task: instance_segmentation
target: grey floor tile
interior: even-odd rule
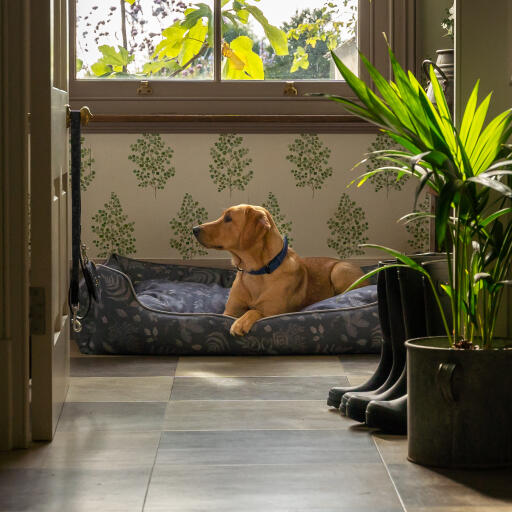
[[[375,433],[373,436],[374,441],[383,459],[386,464],[395,464],[408,463],[407,456],[408,451],[407,440],[407,436],[387,435],[379,433]]]
[[[435,469],[424,467],[409,462],[402,464],[388,464],[389,472],[408,511],[415,508],[444,507],[467,507],[470,512],[472,507],[501,507],[508,506],[512,511],[512,470],[484,471],[470,471]]]
[[[141,512],[150,473],[150,467],[137,469],[107,470],[96,469],[92,470],[60,469],[0,469],[0,511],[5,512],[91,512]]]
[[[446,506],[412,507],[407,507],[407,512],[512,512],[512,507],[509,503],[509,505],[479,506],[469,506],[465,505],[461,506]]]
[[[347,378],[342,376],[324,376],[322,377],[224,377],[210,378],[176,377],[174,383],[171,396],[171,400],[324,400],[331,386],[347,386],[349,383]]]
[[[210,356],[206,357],[180,357],[175,376],[201,377],[274,376],[326,376],[333,375],[340,376],[345,375],[338,356],[320,356],[263,356],[229,357]]]
[[[159,464],[154,468],[146,499],[145,512],[166,511],[192,512],[198,511],[221,512],[293,512],[403,512],[393,487],[382,464],[277,465],[227,466],[184,466]]]
[[[246,430],[244,431],[216,431],[210,432],[186,431],[163,432],[155,464],[201,465],[268,464],[329,464],[334,462],[342,464],[367,463],[380,463],[379,455],[369,433],[346,430],[323,431],[309,430]]]
[[[163,430],[252,430],[256,429],[275,430],[317,429],[326,430],[346,429],[357,423],[341,416],[337,410],[332,410],[326,406],[325,401],[261,401],[257,400],[247,401],[176,401],[170,400],[166,411]]]
[[[160,356],[85,356],[81,357],[72,357],[70,361],[70,375],[73,377],[119,377],[166,376],[170,377],[174,376],[178,360],[178,357]]]
[[[66,401],[71,402],[132,402],[149,401],[159,402],[168,401],[170,397],[173,377],[153,377],[146,376],[144,377],[71,377]]]
[[[345,375],[372,375],[376,368],[380,359],[380,355],[374,354],[347,354],[339,356]]]
[[[422,466],[407,461],[407,438],[403,436],[391,436],[375,434],[374,440],[384,461],[387,465],[398,490],[408,510],[419,512],[424,508],[436,512],[437,507],[443,512],[458,512],[456,508],[462,508],[471,512],[478,512],[472,507],[509,507],[512,512],[512,469],[495,471],[470,471],[435,469]],[[456,507],[453,511],[449,507]]]
[[[106,402],[80,403],[69,402],[64,405],[58,425],[56,430],[70,432],[104,430],[131,431],[146,431],[161,430],[167,403],[153,402],[113,403]]]
[[[0,467],[9,468],[49,468],[62,469],[66,468],[85,469],[113,469],[151,467],[154,462],[161,433],[156,431],[152,432],[118,432],[100,431],[78,432],[66,432],[58,431],[51,443],[35,443],[33,447],[26,450],[18,450],[11,452],[0,452]],[[3,453],[9,453],[10,457],[5,457]]]
[[[32,468],[36,469],[53,468],[110,469],[132,467],[151,466],[154,462],[161,433],[157,431],[151,432],[114,432],[100,431],[78,432],[66,432],[58,431],[52,442],[37,442],[25,450],[15,450],[7,452],[0,452],[0,468],[9,469]]]

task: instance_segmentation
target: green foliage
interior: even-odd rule
[[[97,77],[118,76],[126,73],[127,65],[134,59],[133,55],[129,55],[127,50],[123,46],[118,46],[119,50],[117,53],[113,46],[103,45],[98,47],[103,56],[103,57],[90,67],[92,71]]]
[[[323,7],[311,10],[307,9],[301,12],[297,12],[290,22],[283,27],[286,31],[293,59],[290,70],[291,75],[296,73],[295,78],[310,78],[311,74],[297,73],[300,69],[307,70],[311,64],[315,70],[315,77],[329,77],[330,64],[326,56],[329,50],[335,50],[342,42],[342,36],[355,37],[357,24],[357,3],[353,0],[342,0],[343,7],[351,13],[349,21],[336,21],[338,17],[338,7],[333,2],[326,2]]]
[[[279,231],[283,236],[287,236],[289,243],[291,244],[293,243],[293,239],[290,235],[292,227],[292,221],[285,222],[286,216],[281,213],[281,209],[278,202],[277,197],[271,192],[269,192],[267,199],[261,206],[267,209],[271,215]]]
[[[214,145],[209,151],[213,161],[209,166],[210,177],[215,185],[217,185],[219,192],[228,189],[231,197],[233,189],[243,191],[253,177],[254,172],[247,169],[252,162],[252,158],[246,158],[249,151],[248,148],[242,147],[243,137],[238,135],[230,134],[222,134]]]
[[[322,8],[311,10],[307,9],[300,14],[296,12],[292,22],[280,28],[272,25],[259,7],[254,4],[260,0],[228,0],[221,3],[222,54],[224,58],[223,77],[227,79],[261,80],[265,78],[265,68],[258,42],[248,28],[253,22],[263,29],[267,51],[270,56],[269,77],[273,76],[272,66],[283,67],[278,61],[283,60],[286,64],[288,74],[295,78],[302,78],[301,72],[306,72],[312,63],[315,73],[318,67],[322,67],[322,74],[315,76],[328,77],[330,65],[324,54],[327,50],[336,48],[342,41],[343,32],[349,36],[355,34],[357,9],[357,2],[353,0],[339,0],[344,13],[350,13],[350,20],[341,21],[338,5],[327,0]],[[150,49],[147,62],[138,65],[135,72],[128,73],[128,64],[134,61],[134,54],[126,48],[127,42],[126,20],[122,24],[123,46],[118,46],[118,50],[108,45],[99,46],[102,57],[92,65],[90,71],[97,77],[117,77],[146,78],[156,75],[166,77],[200,75],[203,68],[210,66],[214,49],[214,17],[212,9],[208,4],[200,2],[187,7],[182,3],[177,6],[177,13],[183,8],[182,15],[170,25],[162,29],[161,38],[153,49],[152,34],[139,47]],[[140,31],[144,33],[143,22],[139,17],[142,10],[135,0],[124,0],[130,7],[119,9],[120,14],[133,23],[138,19],[141,26]],[[225,36],[234,29],[240,33],[236,38]],[[77,70],[83,69],[77,59]],[[273,60],[276,56],[284,59]],[[286,78],[281,74],[279,78]]]
[[[381,161],[378,159],[379,151],[399,149],[401,147],[387,134],[380,131],[375,140],[370,146],[368,150],[369,155],[366,168],[368,173],[381,167]],[[390,171],[385,173],[377,173],[371,176],[368,180],[375,187],[375,191],[378,192],[384,189],[388,196],[390,190],[400,191],[405,183],[409,178],[409,174],[404,174],[399,178],[397,172]]]
[[[429,250],[430,246],[430,218],[427,216],[423,216],[415,216],[409,220],[405,226],[406,230],[411,237],[408,241],[408,244],[411,249],[416,252],[424,252]],[[421,213],[430,214],[430,198],[427,194],[423,201],[418,204],[414,212],[415,213]]]
[[[315,190],[320,190],[326,179],[333,175],[332,167],[328,166],[331,153],[331,150],[320,141],[318,135],[310,134],[301,134],[293,143],[289,145],[289,153],[285,158],[294,165],[291,171],[296,181],[296,186],[300,188],[305,187],[311,188],[313,197]]]
[[[198,243],[192,232],[192,228],[197,225],[203,223],[207,220],[208,214],[205,208],[199,206],[199,202],[195,201],[190,193],[186,193],[183,200],[179,211],[176,217],[169,222],[174,233],[175,238],[170,238],[170,246],[178,251],[183,259],[189,259],[195,256],[208,254],[204,247]]]
[[[85,192],[94,179],[96,172],[93,167],[95,160],[92,156],[92,149],[85,146],[85,138],[81,136],[81,174],[80,178],[81,184],[81,190]]]
[[[447,323],[436,288],[432,288],[443,318],[447,334],[453,344],[462,340],[474,341],[478,335],[484,348],[492,348],[496,321],[504,286],[512,283],[510,273],[512,258],[512,193],[511,182],[512,170],[511,149],[507,142],[512,133],[512,109],[508,109],[494,118],[484,127],[490,100],[490,94],[478,105],[479,81],[475,86],[463,110],[460,125],[455,126],[442,89],[432,67],[429,75],[437,104],[433,105],[413,74],[403,71],[390,48],[389,53],[395,81],[389,82],[361,55],[362,60],[374,83],[380,97],[333,55],[338,69],[360,102],[336,96],[328,96],[340,103],[349,111],[379,126],[402,146],[403,150],[384,150],[377,154],[384,164],[381,168],[364,174],[359,180],[359,186],[376,173],[392,171],[416,177],[419,181],[415,194],[415,202],[425,187],[429,187],[438,195],[435,216],[436,238],[438,245],[445,248],[449,281],[443,289],[450,299],[453,321],[453,330]],[[416,268],[403,254],[388,248],[381,248],[410,267]],[[430,280],[428,273],[422,269],[418,269]]]
[[[99,209],[97,213],[92,218],[93,223],[91,227],[93,233],[97,235],[98,239],[92,240],[98,251],[98,257],[108,257],[112,252],[127,256],[136,252],[135,244],[136,240],[133,235],[134,231],[134,222],[126,222],[128,217],[124,214],[119,198],[116,193],[112,192],[109,201],[104,205],[104,209]]]
[[[166,145],[159,134],[143,134],[135,144],[130,145],[131,154],[127,157],[139,167],[133,171],[139,182],[139,187],[144,188],[154,188],[155,198],[157,190],[163,190],[165,185],[169,179],[175,175],[175,169],[171,164],[174,151]]]
[[[369,240],[365,234],[368,229],[368,223],[363,209],[356,205],[345,192],[340,198],[337,210],[328,220],[327,225],[332,236],[326,240],[329,248],[334,248],[340,258],[346,258],[351,256],[364,254],[364,252],[359,246]]]
[[[93,167],[95,160],[92,156],[92,150],[90,147],[86,147],[85,143],[85,139],[82,135],[80,138],[81,148],[81,165],[80,178],[81,190],[85,192],[94,179],[96,174],[96,172]],[[71,160],[70,158],[69,167],[71,173],[72,171]]]

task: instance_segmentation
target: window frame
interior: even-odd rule
[[[252,125],[251,117],[258,118],[258,127],[264,129],[265,115],[278,132],[288,123],[296,131],[300,129],[310,129],[309,118],[316,132],[323,131],[320,126],[325,125],[326,131],[372,131],[364,120],[357,122],[341,108],[334,109],[331,101],[304,95],[313,92],[323,92],[353,97],[347,83],[330,81],[292,81],[299,93],[295,96],[286,96],[283,89],[290,81],[182,81],[148,80],[153,92],[148,96],[136,95],[140,80],[76,79],[75,64],[76,0],[70,0],[70,49],[69,53],[70,83],[70,102],[74,108],[86,104],[102,123],[92,123],[90,131],[140,131],[141,126],[133,127],[134,119],[139,116],[148,130],[154,124],[159,127],[159,131],[177,131],[176,127],[170,128],[164,118],[153,121],[147,116],[158,115],[167,116],[167,120],[180,119],[179,125],[188,130],[202,116],[208,116],[207,123],[199,123],[201,131],[219,131],[219,126]],[[359,0],[358,11],[358,47],[387,78],[391,75],[386,46],[381,33],[385,33],[399,61],[409,69],[415,70],[415,51],[416,45],[415,22],[415,0]],[[368,74],[360,67],[360,77],[369,83]],[[220,13],[220,0],[215,0],[216,13]],[[220,42],[217,29],[215,45],[220,49]],[[220,28],[220,14],[215,17],[216,26]],[[218,52],[216,66],[220,64],[220,52]],[[276,115],[281,116],[282,122],[276,121]]]

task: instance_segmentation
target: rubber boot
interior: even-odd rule
[[[425,310],[424,280],[422,274],[412,269],[400,267],[397,271],[400,291],[405,337],[409,339],[427,336],[427,324]],[[407,430],[407,397],[405,394],[399,398],[374,400],[369,403],[366,408],[366,425],[381,429],[384,433],[395,434],[405,434]],[[427,253],[411,256],[416,262],[430,266],[444,256],[438,253]],[[406,383],[406,373],[404,369],[404,379]]]
[[[389,337],[392,351],[393,362],[389,375],[382,385],[377,389],[370,391],[363,391],[349,392],[344,394],[340,405],[340,413],[348,415],[347,408],[348,401],[354,396],[365,396],[368,404],[375,396],[380,396],[395,385],[403,372],[405,365],[405,349],[404,345],[405,337],[399,288],[396,268],[391,268],[380,272],[385,275],[385,291],[386,299],[381,304],[379,296],[379,316],[381,323],[383,334],[386,332]],[[364,413],[361,419],[357,421],[364,421]],[[361,418],[361,414],[357,414],[357,418]]]
[[[404,395],[399,398],[393,400],[379,401],[374,400],[369,403],[366,409],[366,425],[370,427],[379,429],[386,434],[405,435],[407,432],[407,395]]]
[[[407,378],[406,369],[404,365],[402,373],[397,381],[390,388],[379,394],[363,394],[351,396],[346,405],[346,415],[356,421],[363,423],[366,421],[366,411],[370,402],[375,401],[390,401],[403,397],[407,392]]]
[[[326,404],[333,407],[339,408],[344,394],[348,392],[377,390],[386,380],[390,374],[393,361],[393,357],[389,327],[389,323],[386,318],[380,318],[383,341],[381,348],[381,353],[379,363],[373,375],[364,383],[356,386],[348,387],[334,387],[330,389]],[[377,274],[377,292],[379,307],[383,307],[387,308],[385,284],[385,271],[382,271]],[[379,313],[379,317],[384,316]]]

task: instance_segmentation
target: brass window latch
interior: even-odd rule
[[[286,83],[283,90],[283,95],[286,96],[297,96],[298,94],[298,90],[296,87],[294,82],[286,82]]]
[[[151,86],[148,81],[141,81],[138,86],[136,90],[136,94],[139,96],[150,96],[153,94],[153,90]]]

